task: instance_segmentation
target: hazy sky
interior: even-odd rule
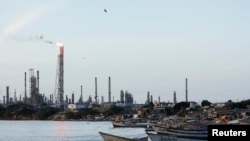
[[[177,102],[185,101],[185,79],[188,78],[188,101],[198,101],[207,100],[214,102],[224,102],[228,100],[238,101],[250,99],[250,11],[249,7],[250,1],[246,0],[126,0],[9,0],[0,0],[0,6],[0,98],[0,102],[6,93],[6,86],[10,87],[10,96],[13,97],[16,89],[17,96],[24,95],[24,71],[29,78],[29,69],[34,69],[35,75],[38,70],[40,74],[40,92],[47,96],[54,93],[57,63],[58,47],[44,42],[45,39],[64,44],[64,94],[70,96],[74,92],[75,100],[79,99],[81,90],[80,86],[83,85],[83,98],[85,102],[90,95],[94,98],[95,90],[95,77],[97,77],[97,91],[99,98],[104,95],[104,101],[108,101],[108,77],[111,76],[111,95],[117,101],[121,90],[127,91],[132,94],[136,103],[142,103],[146,101],[148,90],[156,101],[160,95],[161,101],[173,101],[173,94],[176,90]],[[43,40],[38,39],[42,34]],[[107,14],[103,10],[107,8]],[[27,90],[29,95],[29,86]]]

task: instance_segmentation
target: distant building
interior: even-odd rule
[[[134,102],[132,94],[130,93],[126,90],[124,94],[123,89],[120,94],[120,98],[121,96],[120,100],[122,101],[118,101],[116,104],[116,106],[129,107],[133,107],[134,106]]]
[[[124,103],[124,91],[122,89],[120,92],[120,102],[123,103]]]

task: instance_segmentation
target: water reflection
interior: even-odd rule
[[[63,139],[61,138],[65,138],[66,134],[66,130],[65,132],[67,126],[67,122],[62,122],[64,121],[60,122],[56,122],[54,129],[56,130],[53,131],[55,136],[58,138]]]
[[[131,129],[123,128],[113,128],[112,124],[108,121],[102,122],[96,122],[74,121],[28,121],[0,120],[0,141],[103,141],[102,137],[99,135],[99,131],[110,133],[113,133],[117,135],[132,137],[132,136],[139,137],[146,135],[144,129],[139,129],[129,128]]]

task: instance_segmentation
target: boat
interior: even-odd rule
[[[207,125],[201,124],[196,124],[184,125],[181,127],[176,128],[172,128],[167,126],[160,125],[154,124],[156,125],[152,125],[153,130],[159,130],[164,131],[166,130],[170,132],[180,133],[195,134],[208,134],[208,129]]]
[[[150,126],[153,130],[148,130],[150,129],[145,130],[149,138],[153,141],[167,140],[176,141],[197,141],[208,140],[208,129],[206,124],[202,123],[192,123],[182,122],[181,120],[177,119],[165,119],[167,120],[156,122],[158,123],[151,123]]]
[[[148,125],[147,119],[143,118],[127,118],[129,119],[125,119],[118,121],[112,121],[112,125],[115,127],[133,127],[146,128]]]
[[[136,138],[129,138],[115,135],[107,133],[101,132],[98,133],[102,136],[102,137],[104,140],[105,141],[148,141],[148,137]]]
[[[151,141],[203,141],[203,140],[191,138],[179,137],[174,135],[160,134],[159,134],[155,132],[146,132],[148,136],[148,139]]]
[[[146,132],[149,137],[149,138],[153,138],[152,141],[157,141],[157,140],[162,138],[166,138],[177,141],[190,140],[196,141],[200,140],[199,141],[203,140],[207,140],[208,136],[208,135],[207,131],[203,130],[191,130],[177,129],[171,129],[163,128],[155,126],[153,126],[154,131],[155,131],[153,135],[152,132]]]
[[[248,116],[246,117],[234,120],[228,121],[227,124],[232,124],[245,125],[250,125],[250,116]]]

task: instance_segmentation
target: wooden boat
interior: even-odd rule
[[[120,136],[110,134],[102,132],[99,132],[99,133],[102,137],[104,140],[105,141],[148,141],[148,137],[138,138],[128,138]]]
[[[170,132],[180,133],[195,134],[208,134],[207,126],[201,127],[195,127],[197,128],[193,127],[189,127],[191,126],[187,127],[189,126],[184,127],[180,128],[168,128],[164,126],[162,126],[155,124],[157,125],[153,125],[154,129],[160,130],[164,131],[166,130]]]
[[[207,140],[208,136],[208,133],[203,131],[202,132],[200,131],[190,131],[186,130],[178,129],[173,130],[173,129],[170,130],[165,128],[161,128],[156,126],[153,126],[154,131],[158,134],[167,135],[167,136],[176,137],[177,139],[181,138],[182,139],[202,140]]]
[[[146,132],[150,141],[205,141],[203,140],[191,138],[179,137],[172,135],[163,134],[159,134],[155,132]]]
[[[112,125],[115,127],[137,127],[146,128],[148,125],[147,119],[141,118],[128,118],[130,119],[125,119],[118,121],[112,121]]]

